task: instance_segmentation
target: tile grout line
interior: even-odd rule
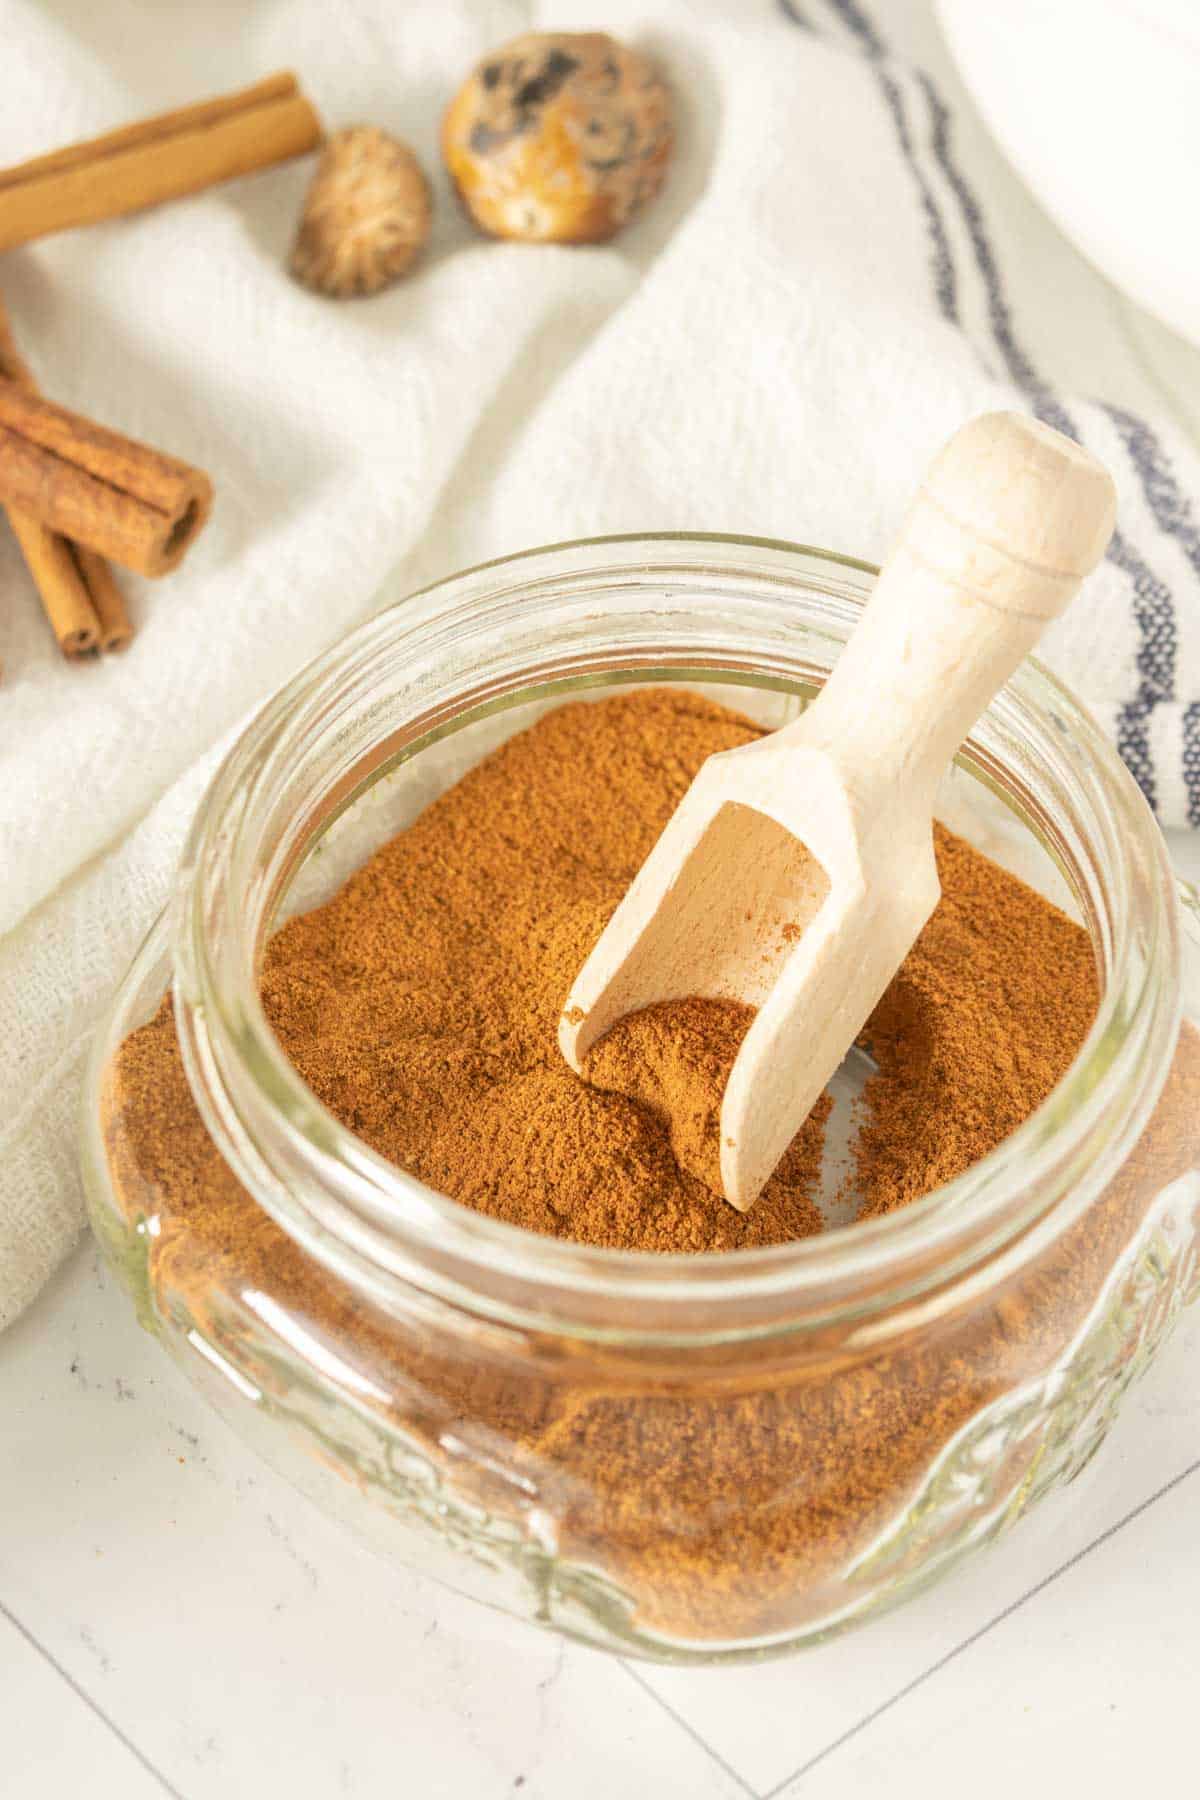
[[[7,1606],[0,1598],[0,1613],[35,1652],[43,1658],[77,1697],[159,1784],[171,1800],[184,1800],[181,1795],[146,1756],[103,1710],[82,1686]]]
[[[1087,1544],[954,1646],[941,1657],[832,1741],[760,1798],[764,1800],[779,1800],[786,1790],[798,1783],[818,1765],[857,1736],[985,1636],[1076,1566],[1200,1470],[1199,1457]]]
[[[696,1728],[653,1688],[630,1661],[623,1657],[618,1660],[626,1673],[652,1701],[656,1703],[667,1715],[751,1800],[760,1800],[758,1793],[701,1735]]]

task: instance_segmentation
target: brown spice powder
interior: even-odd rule
[[[132,1218],[154,1214],[158,1231],[146,1238],[153,1301],[162,1315],[183,1314],[220,1336],[232,1296],[257,1288],[391,1395],[385,1421],[422,1446],[448,1484],[504,1518],[556,1520],[559,1557],[603,1571],[629,1594],[640,1625],[692,1641],[793,1630],[828,1603],[862,1548],[902,1510],[940,1450],[985,1405],[1046,1369],[1078,1328],[1155,1193],[1196,1159],[1200,1055],[1188,1031],[1151,1127],[1109,1192],[1040,1259],[968,1309],[959,1305],[870,1351],[776,1340],[706,1353],[628,1352],[428,1317],[412,1324],[383,1314],[306,1257],[239,1187],[204,1132],[183,1073],[168,1001],[124,1043],[109,1075],[106,1132],[117,1196]],[[554,1042],[557,1013],[570,979],[703,758],[755,735],[752,725],[690,694],[665,689],[559,709],[487,759],[355,875],[329,905],[284,927],[267,951],[262,990],[271,1021],[301,1072],[332,1111],[380,1151],[463,1203],[534,1231],[629,1249],[721,1251],[813,1233],[822,1121],[809,1120],[756,1208],[740,1216],[710,1191],[715,1107],[746,1019],[740,1009],[691,1000],[627,1020],[594,1053],[589,1087],[564,1068]],[[868,1086],[855,1175],[866,1212],[885,1212],[959,1173],[1021,1123],[1067,1069],[1095,1012],[1095,973],[1087,934],[949,832],[937,832],[944,900],[871,1021],[867,1036],[880,1071]]]
[[[618,1024],[589,1057],[586,1086],[566,1067],[555,1043],[559,1011],[573,976],[706,755],[758,736],[752,725],[692,694],[664,690],[560,708],[489,757],[373,858],[326,907],[290,922],[270,944],[261,987],[268,1015],[291,1059],[326,1106],[383,1155],[464,1204],[529,1230],[618,1249],[709,1252],[786,1242],[822,1228],[815,1202],[827,1101],[815,1110],[754,1209],[740,1215],[720,1198],[718,1119],[726,1078],[752,1014],[735,1003],[693,999],[657,1006]],[[857,1181],[865,1212],[884,1212],[961,1173],[1029,1115],[1065,1072],[1094,1015],[1097,988],[1089,939],[1075,924],[961,841],[938,829],[938,856],[946,897],[866,1033],[881,1069],[865,1096],[870,1122],[859,1143]]]
[[[659,1107],[582,1084],[565,1064],[555,1042],[559,1013],[572,977],[706,755],[758,735],[746,722],[692,694],[663,691],[559,708],[487,758],[357,873],[326,907],[288,923],[270,944],[261,986],[268,1017],[297,1068],[326,1105],[380,1153],[462,1203],[526,1229],[590,1244],[650,1251],[713,1251],[782,1243],[821,1228],[813,1198],[821,1153],[820,1113],[805,1127],[756,1209],[742,1216],[678,1163]],[[744,1028],[739,1011],[686,1002],[673,1016],[667,1047],[686,1091],[665,1101],[679,1133],[693,1129],[687,1102],[704,1109]],[[653,1017],[635,1027],[651,1058],[658,1040]],[[600,1086],[614,1056],[607,1046],[596,1058]]]

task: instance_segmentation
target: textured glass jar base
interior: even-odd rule
[[[1164,1185],[1141,1178],[1115,1253],[1054,1349],[1034,1348],[979,1376],[978,1398],[887,1493],[849,1549],[782,1590],[770,1624],[724,1629],[718,1606],[686,1630],[664,1624],[653,1570],[625,1579],[620,1556],[589,1558],[558,1501],[525,1494],[519,1449],[483,1432],[456,1431],[421,1401],[400,1422],[345,1357],[302,1318],[229,1282],[202,1292],[164,1279],[153,1263],[159,1224],[151,1181],[142,1204],[114,1192],[111,1149],[100,1127],[105,1076],[116,1045],[152,1014],[178,970],[164,924],[152,936],[123,989],[92,1065],[85,1115],[84,1158],[93,1222],[147,1324],[239,1432],[273,1465],[380,1551],[488,1604],[603,1647],[659,1660],[705,1663],[770,1657],[820,1639],[916,1591],[1006,1528],[1046,1491],[1076,1474],[1100,1444],[1129,1381],[1147,1364],[1196,1281],[1197,1181],[1191,1172]],[[717,670],[654,654],[643,644],[629,651],[626,667],[552,675],[522,689],[517,680],[489,700],[476,689],[445,708],[435,726],[376,759],[365,782],[349,783],[291,869],[275,917],[320,903],[359,863],[480,754],[540,708],[576,692],[632,681],[718,682],[728,705],[753,707],[763,724],[781,724],[802,702],[803,682],[780,667],[765,676],[746,659]],[[1054,866],[1070,867],[1070,828],[1033,802],[1006,844],[1003,830],[1022,794],[1022,774],[984,753],[950,782],[948,823],[1032,881],[1070,898]],[[1188,959],[1200,961],[1200,940],[1188,913]],[[744,1387],[753,1404],[764,1382],[758,1373]],[[1081,908],[1095,926],[1087,893]]]
[[[655,1633],[638,1624],[636,1602],[601,1570],[572,1562],[532,1539],[527,1529],[462,1497],[430,1446],[393,1427],[369,1408],[331,1410],[328,1390],[282,1341],[266,1339],[261,1324],[230,1301],[219,1316],[196,1320],[177,1307],[161,1314],[151,1291],[145,1230],[121,1228],[113,1216],[106,1184],[89,1162],[89,1193],[94,1223],[110,1262],[137,1303],[139,1316],[241,1438],[283,1477],[385,1558],[412,1568],[477,1601],[590,1645],[654,1661],[703,1665],[771,1659],[815,1644],[911,1597],[946,1575],[968,1553],[999,1538],[1045,1495],[1079,1475],[1100,1448],[1132,1383],[1147,1370],[1185,1306],[1200,1294],[1200,1180],[1190,1175],[1171,1184],[1151,1207],[1066,1354],[1036,1377],[980,1411],[944,1448],[908,1501],[799,1629],[755,1640],[695,1642]],[[142,957],[161,971],[164,933],[160,926]]]

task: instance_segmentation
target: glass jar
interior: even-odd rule
[[[425,1188],[356,1139],[307,1090],[268,1027],[256,989],[263,944],[286,915],[313,906],[480,755],[554,703],[636,682],[702,684],[770,726],[794,716],[820,684],[853,626],[874,572],[867,565],[808,549],[747,539],[666,536],[558,546],[484,566],[389,607],[290,683],[256,718],[217,775],[194,823],[170,913],[153,930],[98,1037],[87,1085],[82,1151],[94,1225],[148,1327],[266,1457],[385,1551],[483,1599],[590,1642],[651,1657],[710,1661],[778,1652],[829,1633],[912,1591],[998,1532],[1086,1462],[1196,1282],[1199,1049],[1193,1029],[1200,935],[1191,891],[1179,898],[1159,832],[1123,765],[1070,695],[1036,664],[1022,668],[974,731],[942,794],[956,830],[1057,887],[1091,934],[1103,991],[1099,1014],[1073,1065],[1045,1104],[983,1162],[900,1212],[768,1250],[660,1258],[556,1242],[480,1216]],[[130,1032],[155,1016],[179,1057],[160,1097],[173,1136],[151,1148],[134,1128],[117,1053]],[[164,1171],[187,1154],[186,1199]]]

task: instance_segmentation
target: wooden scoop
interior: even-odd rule
[[[706,761],[580,972],[566,1003],[559,1031],[561,1052],[578,1073],[589,1049],[618,1018],[657,1002],[695,996],[737,999],[758,1009],[728,1078],[721,1111],[721,1175],[725,1197],[741,1211],[750,1208],[932,913],[940,896],[932,839],[932,807],[939,780],[975,720],[1099,560],[1114,528],[1116,496],[1108,471],[1075,442],[1024,416],[997,412],[969,421],[935,458],[847,647],[818,697],[800,719],[780,731]]]

